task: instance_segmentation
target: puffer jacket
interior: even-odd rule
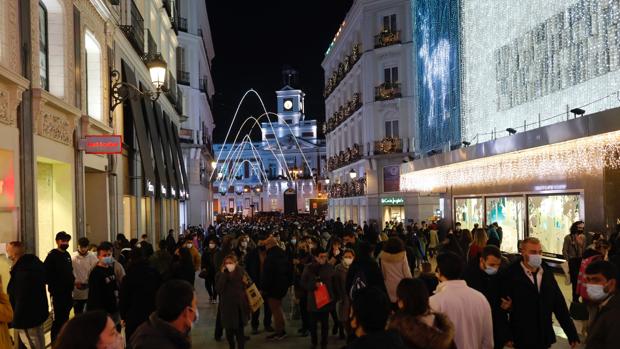
[[[381,269],[388,294],[391,302],[394,303],[397,301],[396,290],[397,286],[403,278],[412,278],[412,274],[407,260],[406,251],[402,251],[394,254],[382,251],[379,256]]]
[[[454,341],[455,331],[454,326],[445,314],[437,313],[432,313],[431,316],[434,316],[433,326],[430,326],[420,317],[413,316],[402,312],[397,312],[392,318],[388,326],[389,329],[399,332],[407,348],[414,349],[457,349]]]

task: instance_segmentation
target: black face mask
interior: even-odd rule
[[[67,243],[64,243],[60,244],[59,248],[64,251],[65,251],[69,248],[69,244]]]

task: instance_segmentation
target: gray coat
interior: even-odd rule
[[[250,315],[250,308],[245,290],[246,286],[244,282],[245,271],[241,266],[237,265],[234,271],[230,273],[226,270],[223,272],[218,272],[216,276],[215,287],[219,295],[220,299],[218,310],[220,314],[223,328],[230,329],[237,329],[243,327],[248,322]]]
[[[344,322],[349,316],[350,300],[348,291],[346,288],[346,279],[349,268],[342,263],[340,263],[335,266],[335,272],[334,287],[337,301],[337,305],[338,319]]]

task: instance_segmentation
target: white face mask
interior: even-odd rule
[[[542,255],[535,255],[533,254],[528,256],[528,264],[534,268],[538,268],[541,266],[542,262]]]
[[[343,262],[345,266],[350,266],[352,264],[353,260],[353,258],[343,258]]]
[[[210,243],[209,246],[209,248],[213,249],[217,246],[213,243]]]
[[[231,273],[235,270],[236,266],[235,264],[226,264],[225,266],[229,273]]]
[[[333,252],[334,256],[338,256],[341,252],[340,249],[335,249],[337,250],[333,250]]]
[[[247,247],[248,246],[248,242],[246,241],[241,241],[240,245],[243,247]]]
[[[609,292],[605,292],[604,287],[603,285],[595,284],[586,284],[586,291],[588,295],[588,296],[592,301],[599,302],[604,300],[609,296]]]
[[[188,249],[190,249],[194,246],[193,245],[192,243],[188,243],[187,246]]]

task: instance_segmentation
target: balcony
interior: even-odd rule
[[[177,102],[175,105],[175,109],[180,116],[183,116],[183,98],[182,91],[177,85]]]
[[[379,34],[375,36],[375,48],[379,48],[402,43],[401,42],[400,31],[392,31],[387,28],[383,30]]]
[[[374,154],[387,154],[398,153],[402,152],[403,146],[402,139],[396,138],[387,137],[379,141],[374,141]]]
[[[125,17],[123,22],[124,24],[120,26],[121,31],[124,33],[130,43],[134,48],[140,57],[143,57],[145,51],[144,34],[144,21],[134,1],[131,1],[131,5],[129,10],[129,14],[125,13]]]
[[[339,64],[337,69],[333,71],[331,76],[326,83],[324,94],[324,97],[327,98],[336,88],[351,70],[361,57],[361,44],[355,44],[352,49],[351,54],[345,57],[344,61]]]
[[[345,151],[341,151],[338,155],[334,155],[327,160],[327,170],[332,171],[347,165],[355,162],[362,158],[362,147],[358,144],[354,144],[353,147],[349,148]]]
[[[351,116],[358,110],[361,108],[362,104],[361,97],[361,93],[355,93],[350,101],[347,102],[338,109],[338,111],[334,112],[327,122],[324,125],[324,133],[326,134],[334,130]]]
[[[155,56],[158,54],[157,45],[149,29],[146,30],[147,34],[146,36],[147,38],[147,49],[145,53],[144,59],[146,60]]]
[[[397,82],[386,82],[376,87],[375,88],[375,101],[382,101],[389,100],[402,97],[401,90],[401,83]]]
[[[179,70],[177,70],[177,75],[178,83],[180,84],[189,86],[190,84],[190,73],[185,71]]]
[[[188,27],[187,18],[179,17],[178,18],[178,30],[185,32],[188,32]]]
[[[331,184],[329,187],[329,198],[343,198],[350,197],[365,196],[365,190],[366,180],[365,176],[360,178],[354,179],[349,182],[340,184],[340,183]]]
[[[170,72],[168,72],[168,76],[166,81],[166,85],[165,94],[171,104],[175,105],[178,103],[177,98],[177,84],[175,79]]]

